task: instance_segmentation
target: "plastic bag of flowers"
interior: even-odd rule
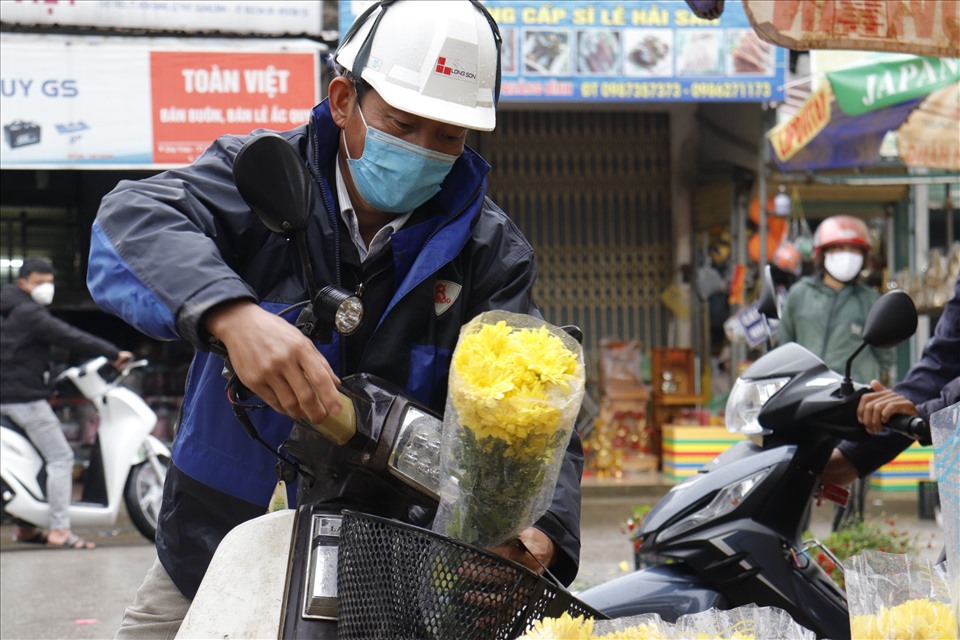
[[[757,640],[775,638],[782,640],[816,640],[816,634],[797,623],[784,610],[773,607],[760,607],[751,604],[728,610],[711,609],[707,611],[681,616],[674,626],[674,639],[703,638],[730,640]]]
[[[521,640],[713,640],[763,640],[775,638],[779,640],[815,640],[816,634],[796,623],[785,611],[777,608],[748,605],[724,611],[713,609],[703,612],[681,616],[675,624],[666,623],[656,613],[610,620],[586,620],[581,617],[572,618],[566,614],[560,618],[540,620]]]
[[[492,547],[514,538],[546,513],[584,393],[585,380],[582,347],[571,335],[535,317],[501,311],[484,312],[462,328],[451,364],[441,446],[440,503],[433,530],[478,546]]]
[[[947,561],[947,567],[951,588],[952,610],[955,618],[960,622],[960,403],[956,403],[930,415],[931,434],[934,447],[934,458],[942,515],[943,530]]]
[[[950,594],[945,568],[904,554],[891,554],[868,549],[862,554],[849,558],[844,564],[852,637],[865,640],[896,640],[908,638],[912,640],[957,640],[957,622],[950,607]]]

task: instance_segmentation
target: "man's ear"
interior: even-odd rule
[[[332,117],[334,121],[341,129],[345,127],[346,120],[353,109],[353,104],[356,94],[352,83],[348,78],[340,76],[332,80],[328,87],[328,99]]]

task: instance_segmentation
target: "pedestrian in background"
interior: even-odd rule
[[[86,358],[105,356],[117,366],[133,357],[131,352],[121,350],[111,343],[76,328],[53,316],[46,307],[52,303],[55,290],[53,265],[45,258],[29,258],[23,262],[16,284],[3,285],[0,294],[0,411],[23,429],[46,461],[46,490],[50,516],[49,533],[29,523],[18,523],[15,540],[73,549],[91,549],[95,546],[71,532],[68,508],[71,500],[74,454],[61,428],[61,424],[48,401],[52,390],[50,377],[51,349],[59,347]]]
[[[870,248],[869,234],[865,222],[852,216],[840,215],[827,218],[817,227],[814,239],[816,272],[797,281],[789,290],[777,331],[778,343],[797,342],[821,358],[830,369],[844,374],[847,360],[861,344],[862,331],[868,312],[880,294],[860,281],[860,275]],[[887,380],[887,372],[895,361],[895,350],[867,347],[852,363],[851,376],[853,380],[864,383],[874,380]]]

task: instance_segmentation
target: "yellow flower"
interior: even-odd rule
[[[571,617],[569,613],[564,612],[560,618],[545,618],[536,622],[531,630],[522,636],[518,640],[592,640],[594,621],[583,616]]]
[[[473,431],[479,442],[490,438],[506,443],[509,455],[516,457],[534,457],[547,450],[550,439],[563,425],[565,399],[572,391],[574,382],[582,382],[583,373],[578,354],[572,351],[545,326],[515,329],[502,320],[494,324],[481,324],[467,329],[461,337],[453,356],[450,395],[461,425]]]
[[[924,599],[914,599],[890,608],[882,607],[878,613],[873,615],[851,615],[851,637],[864,640],[957,640],[957,622],[948,604]]]

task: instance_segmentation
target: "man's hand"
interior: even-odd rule
[[[206,318],[206,329],[225,346],[235,373],[247,388],[274,409],[295,419],[304,419],[315,424],[321,421],[330,413],[337,414],[342,409],[336,385],[340,382],[330,366],[308,338],[285,320],[264,310],[248,300],[227,302],[213,308]]]
[[[118,369],[125,363],[133,359],[135,355],[131,352],[127,351],[120,351],[116,360],[112,362],[112,366]]]
[[[522,532],[517,540],[501,544],[491,550],[495,554],[523,565],[538,574],[544,574],[544,568],[549,568],[555,559],[556,547],[553,541],[540,530],[530,526]]]
[[[839,449],[834,449],[821,477],[821,481],[825,484],[834,484],[840,486],[847,486],[859,477],[859,472],[853,464],[841,453]]]
[[[857,418],[866,428],[870,434],[878,434],[893,415],[917,416],[916,406],[908,399],[886,388],[878,380],[871,380],[871,387],[874,392],[865,394],[861,397],[857,411]]]

